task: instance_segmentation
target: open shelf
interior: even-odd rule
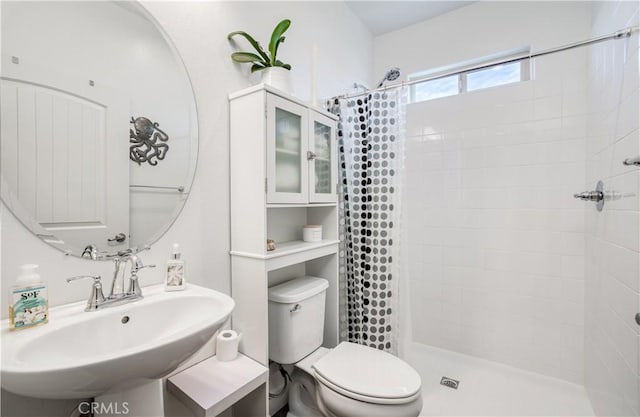
[[[323,240],[319,242],[313,242],[295,241],[276,243],[278,249],[266,253],[266,254],[232,251],[229,253],[233,256],[256,259],[267,261],[266,268],[268,271],[307,261],[331,254],[336,253],[338,249],[339,240]]]
[[[335,245],[340,242],[337,240],[323,240],[319,242],[309,242],[299,241],[283,242],[277,245],[277,248],[273,251],[267,253],[262,259],[271,259],[283,256],[286,256],[323,247]]]
[[[197,416],[216,416],[230,407],[268,381],[268,368],[243,355],[239,354],[235,361],[221,362],[214,356],[168,378],[167,383],[167,390],[175,396]]]
[[[335,347],[339,341],[339,332],[337,324],[339,320],[338,314],[339,310],[338,305],[339,304],[338,277],[335,272],[338,266],[339,260],[338,253],[335,252],[328,255],[309,260],[305,262],[291,265],[281,268],[272,270],[267,273],[267,284],[269,288],[300,277],[309,276],[325,279],[329,282],[329,287],[326,291],[325,308],[325,323],[334,323],[337,325],[326,325],[324,331],[323,346],[330,348]]]

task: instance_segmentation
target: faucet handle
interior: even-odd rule
[[[98,282],[101,286],[101,276],[83,275],[79,275],[81,276],[76,276],[68,278],[65,280],[69,283],[73,281],[81,280],[86,279],[93,279],[94,281],[94,285],[98,284]]]
[[[105,302],[105,298],[102,289],[101,276],[83,275],[71,277],[66,279],[68,283],[79,280],[89,279],[93,279],[92,290],[90,295],[87,301],[87,305],[84,311],[89,311],[96,310],[101,304]]]
[[[137,268],[138,271],[145,268],[155,268],[156,266],[155,264],[152,264],[148,265],[144,265]]]
[[[148,268],[154,268],[157,266],[153,264],[151,265],[143,265],[132,267],[129,285],[128,294],[134,294],[142,298],[142,291],[139,283],[137,274],[141,269]]]

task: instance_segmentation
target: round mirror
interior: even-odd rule
[[[111,253],[152,244],[167,230],[179,214],[189,194],[195,170],[198,146],[195,100],[189,79],[181,59],[165,33],[145,9],[135,2],[109,1],[74,2],[43,1],[39,2],[1,2],[2,60],[0,118],[1,198],[8,208],[29,230],[46,242],[70,254],[96,259],[100,253]]]

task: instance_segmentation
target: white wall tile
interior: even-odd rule
[[[587,386],[597,412],[604,415],[638,413],[637,346],[631,313],[638,310],[638,291],[640,287],[640,229],[639,170],[622,166],[621,160],[640,153],[638,134],[638,36],[537,59],[533,63],[532,81],[409,106],[408,117],[418,119],[422,135],[437,135],[434,142],[420,148],[431,154],[429,161],[412,154],[421,175],[407,178],[418,189],[433,172],[444,172],[432,197],[415,197],[416,202],[432,211],[428,218],[411,211],[408,215],[410,224],[429,235],[422,241],[423,249],[438,247],[443,251],[421,256],[429,267],[429,278],[441,283],[433,274],[441,273],[447,284],[436,290],[441,313],[460,302],[465,324],[459,323],[459,313],[448,317],[456,326],[446,328],[437,313],[422,321],[422,328],[434,329],[430,343],[581,382],[585,362]],[[557,18],[565,13],[564,25],[554,25],[531,3],[517,3],[518,11],[504,3],[478,3],[438,19],[377,38],[375,42],[375,69],[398,65],[409,71],[458,62],[505,43],[486,34],[465,35],[462,48],[443,48],[437,36],[423,36],[485,13],[508,10],[509,20],[502,19],[501,25],[517,25],[519,38],[541,49],[609,33],[638,21],[638,2],[548,3]],[[604,179],[607,198],[604,211],[598,214],[592,205],[571,198],[573,193],[593,188],[597,179]],[[416,57],[412,44],[417,39],[430,45],[431,53]]]
[[[586,143],[587,159],[587,188],[599,179],[604,180],[606,197],[604,210],[600,213],[585,207],[586,256],[585,264],[585,384],[595,411],[600,415],[638,415],[640,400],[638,386],[638,327],[634,319],[640,304],[639,286],[640,274],[640,206],[638,200],[640,170],[622,165],[623,159],[640,153],[638,134],[638,36],[634,35],[628,39],[600,44],[590,48],[587,103],[590,116],[588,123],[590,130]],[[594,3],[592,36],[618,30],[629,24],[638,24],[638,2],[613,1]]]
[[[414,288],[439,306],[439,313],[430,312],[414,318],[414,332],[436,346],[472,354],[575,381],[582,381],[584,352],[582,345],[565,339],[564,331],[570,328],[572,340],[581,339],[584,320],[584,204],[573,200],[572,195],[585,187],[586,109],[584,90],[587,78],[583,67],[572,67],[574,77],[557,77],[567,59],[545,60],[544,68],[550,72],[543,80],[511,85],[460,96],[409,105],[408,117],[421,121],[409,123],[437,127],[438,131],[430,134],[438,144],[428,144],[428,151],[407,153],[407,165],[417,168],[407,175],[407,185],[413,190],[406,203],[409,208],[418,203],[420,211],[406,210],[407,224],[424,235],[418,246],[412,239],[410,252],[414,262],[421,262],[424,285]],[[602,226],[614,236],[618,228]]]

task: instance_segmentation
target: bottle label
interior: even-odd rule
[[[180,263],[174,263],[168,265],[167,269],[167,273],[166,286],[169,287],[182,287],[184,284],[184,265]]]
[[[15,329],[30,327],[48,322],[47,295],[47,290],[46,286],[38,286],[24,289],[12,290],[12,306],[13,304],[12,318]]]

